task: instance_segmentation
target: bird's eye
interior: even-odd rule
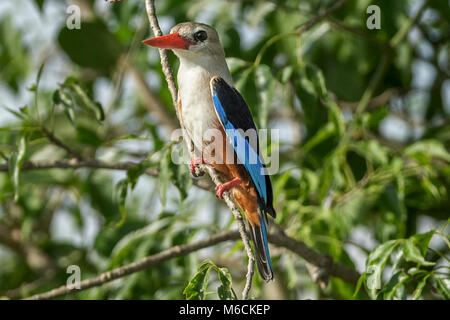
[[[201,30],[202,31],[199,31],[194,34],[194,38],[197,42],[199,41],[201,42],[206,40],[207,38],[207,33],[205,31]]]

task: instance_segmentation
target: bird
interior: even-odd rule
[[[260,152],[256,126],[248,106],[243,97],[235,87],[225,57],[225,53],[216,30],[207,24],[192,22],[186,22],[174,25],[169,34],[143,40],[143,44],[162,49],[171,49],[180,61],[177,74],[178,96],[177,106],[182,126],[186,129],[188,142],[201,156],[193,158],[190,163],[190,172],[196,177],[196,167],[205,164],[212,166],[226,182],[216,186],[216,195],[222,199],[224,191],[229,191],[232,198],[244,213],[249,227],[259,274],[264,281],[269,282],[274,278],[267,237],[268,215],[276,219],[276,212],[273,205],[273,192],[270,178]]]

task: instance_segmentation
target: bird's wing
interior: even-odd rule
[[[269,176],[265,174],[266,169],[259,152],[259,142],[256,127],[249,109],[245,101],[238,91],[230,86],[221,78],[216,76],[211,79],[210,84],[213,101],[217,115],[220,120],[240,162],[243,164],[250,175],[253,182],[264,205],[268,210],[268,214],[275,215],[272,206],[272,188]],[[256,139],[247,139],[243,133],[252,128],[256,135]]]

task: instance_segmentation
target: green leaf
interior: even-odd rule
[[[302,152],[306,153],[312,149],[316,146],[334,135],[335,131],[335,126],[330,122],[329,122],[319,130],[314,136],[309,139],[305,145],[301,148]]]
[[[303,115],[303,123],[306,127],[307,131],[306,139],[311,136],[312,136],[326,124],[328,119],[327,115],[328,111],[324,103],[327,101],[327,92],[323,76],[319,69],[313,65],[308,65],[296,73],[296,75],[294,82],[297,96],[300,101]]]
[[[39,86],[43,71],[45,64],[46,63],[42,63],[38,71],[36,81],[35,87],[36,85],[36,91],[37,91]]]
[[[82,67],[92,69],[102,74],[108,75],[114,70],[121,53],[121,48],[117,39],[109,30],[105,23],[99,20],[91,21],[83,21],[81,29],[69,30],[64,24],[58,36],[58,41],[61,47],[71,60]]]
[[[19,118],[19,119],[26,120],[26,116],[25,115],[23,112],[19,112],[11,108],[4,106],[4,109],[15,116]]]
[[[364,121],[365,121],[363,125],[368,127],[374,130],[378,130],[379,127],[381,122],[386,118],[389,113],[387,107],[381,107],[374,110],[371,110],[371,112],[363,116]]]
[[[232,300],[233,298],[232,285],[232,280],[231,275],[228,269],[224,267],[218,269],[218,275],[219,281],[221,281],[222,285],[218,287],[218,295],[221,300]]]
[[[248,62],[237,58],[231,57],[230,58],[226,58],[226,61],[229,68],[231,74],[232,74],[237,71],[250,64]]]
[[[365,284],[369,291],[370,296],[375,299],[377,294],[377,290],[381,288],[381,276],[384,268],[389,258],[393,251],[397,246],[401,242],[398,240],[391,240],[377,246],[370,254],[366,262],[366,269]]]
[[[435,264],[434,262],[429,262],[425,260],[421,252],[415,245],[412,238],[409,238],[404,242],[403,249],[404,256],[407,261],[415,262],[421,265],[426,266],[431,266]]]
[[[121,220],[117,223],[117,227],[118,227],[122,226],[126,219],[126,199],[128,191],[128,184],[127,179],[121,179],[116,185],[115,190],[116,198],[118,202],[121,215]]]
[[[401,192],[391,184],[388,184],[384,189],[380,201],[382,201],[381,207],[386,209],[388,211],[394,213],[396,218],[400,221],[405,221],[407,217],[407,210],[403,201]]]
[[[382,146],[377,140],[373,140],[359,141],[352,144],[351,143],[349,147],[363,157],[378,165],[382,165],[387,164],[388,160],[388,148]]]
[[[20,112],[25,115],[29,115],[28,105],[27,107],[26,105],[24,106],[19,108]]]
[[[412,295],[412,299],[414,300],[418,300],[421,296],[423,289],[425,286],[428,279],[431,275],[431,273],[430,273],[426,275],[421,279],[421,280],[414,291]]]
[[[305,69],[307,77],[308,77],[314,86],[315,90],[318,94],[320,97],[325,98],[327,97],[327,90],[325,82],[325,79],[321,70],[316,66],[312,64],[307,64]]]
[[[439,158],[448,162],[450,162],[450,153],[446,149],[443,144],[436,140],[424,140],[415,143],[405,149],[404,153],[407,156],[413,157],[422,162],[428,163],[432,158]]]
[[[289,65],[285,67],[281,70],[280,76],[280,80],[282,84],[286,84],[290,79],[292,76],[294,72],[294,67],[290,65]]]
[[[70,78],[65,82],[64,87],[70,89],[73,96],[77,104],[80,108],[85,110],[85,111],[94,115],[98,121],[104,121],[105,117],[103,109],[100,103],[93,101],[86,93],[83,88],[79,85],[77,81],[72,78]]]
[[[435,279],[437,289],[442,295],[445,300],[450,300],[450,281],[449,279],[445,279],[435,276],[433,276],[434,281]]]
[[[385,286],[381,292],[378,295],[379,298],[383,297],[385,299],[383,300],[401,299],[405,299],[406,297],[406,293],[405,289],[404,284],[409,278],[409,276],[402,271],[396,273]]]
[[[56,105],[62,105],[64,108],[64,112],[70,121],[73,126],[76,126],[76,121],[74,107],[75,105],[72,96],[66,92],[65,91],[64,89],[58,89],[60,90],[55,90],[52,97],[53,103]]]
[[[357,295],[359,292],[363,283],[364,283],[365,278],[366,274],[364,273],[363,273],[358,280],[357,284],[356,285],[355,290],[352,296],[352,299],[356,299]]]
[[[181,200],[187,199],[186,198],[188,194],[188,191],[192,185],[192,181],[189,170],[187,165],[182,164],[178,165],[169,160],[169,166],[171,171],[172,181],[175,186],[176,186],[180,193]]]
[[[150,160],[146,159],[131,167],[127,170],[127,174],[128,182],[131,186],[131,190],[132,188],[133,190],[140,176],[145,173],[145,171],[149,168],[154,166],[156,164]]]
[[[429,243],[435,232],[436,231],[432,230],[431,231],[424,233],[420,234],[416,234],[409,238],[413,240],[414,245],[418,247],[420,251],[422,256],[425,256],[428,248],[429,247]]]
[[[345,130],[345,121],[340,107],[332,100],[328,98],[325,98],[325,100],[329,109],[329,115],[330,121],[334,124],[336,133],[337,136],[341,136],[344,134]]]
[[[184,290],[183,293],[186,297],[187,300],[204,300],[206,296],[206,292],[209,278],[209,273],[211,268],[215,266],[213,262],[209,260],[205,260],[199,267],[197,272],[188,284]]]
[[[91,126],[85,125],[81,122],[79,122],[76,127],[76,140],[81,143],[96,147],[100,147],[103,143],[103,142],[99,136],[97,135],[98,131],[96,128]]]
[[[13,183],[14,189],[14,201],[17,202],[19,198],[19,182],[20,170],[22,166],[26,152],[26,137],[24,134],[20,136],[17,151],[13,153],[9,161],[9,169]]]

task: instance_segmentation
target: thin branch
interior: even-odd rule
[[[384,47],[385,43],[373,36],[369,33],[354,27],[348,26],[343,23],[340,21],[331,17],[328,17],[327,20],[331,27],[335,29],[347,32],[358,37],[369,41],[379,46]]]
[[[53,290],[31,296],[25,299],[37,300],[50,299],[60,297],[99,286],[142,270],[162,263],[170,259],[186,255],[199,250],[216,245],[222,242],[236,240],[241,237],[239,231],[225,231],[190,244],[176,246],[156,254],[144,258],[136,262],[120,267],[116,268],[92,278],[84,280],[79,283],[79,289],[70,288],[66,286],[62,286]],[[269,241],[273,244],[277,246],[286,248],[298,255],[310,263],[323,269],[327,275],[338,277],[344,281],[355,286],[360,276],[357,271],[343,264],[333,261],[331,257],[317,252],[310,248],[304,243],[289,237],[282,232],[278,231],[275,232],[269,231]]]
[[[51,132],[46,128],[43,125],[42,130],[42,131],[49,140],[52,143],[60,148],[64,150],[71,155],[77,159],[81,159],[81,155],[80,154],[69,147],[60,140]]]
[[[430,0],[425,0],[419,8],[414,16],[410,18],[408,22],[405,24],[403,26],[392,38],[389,43],[391,47],[395,47],[401,43],[401,42],[407,35],[411,29],[420,19],[424,11],[428,5]]]
[[[297,34],[301,34],[310,29],[315,25],[325,19],[331,14],[335,11],[342,7],[347,1],[348,0],[339,0],[334,4],[330,7],[315,17],[300,25],[296,30]]]
[[[373,97],[369,102],[367,108],[367,109],[372,110],[385,105],[393,98],[400,95],[405,93],[405,89],[393,88],[389,88],[377,96]],[[341,101],[337,101],[337,104],[342,107],[342,108],[347,109],[354,111],[357,109],[359,103],[357,102],[351,102],[345,101],[339,100]]]
[[[103,169],[122,170],[126,170],[133,166],[137,164],[132,162],[105,162],[93,159],[85,160],[69,159],[71,160],[64,160],[36,161],[29,161],[22,164],[21,170],[25,171],[32,170],[39,170],[59,168],[63,169],[67,169],[90,168]],[[148,173],[150,175],[157,176],[158,173],[156,169],[152,168],[149,168]],[[0,165],[0,171],[7,172],[8,170],[8,165]]]
[[[131,162],[108,162],[92,159],[84,159],[80,160],[76,159],[64,159],[62,160],[36,161],[29,161],[22,164],[21,171],[39,170],[58,169],[72,169],[87,168],[98,169],[121,170],[125,171],[139,163]],[[212,190],[212,186],[209,180],[201,179],[203,180],[194,180],[194,185],[200,188],[208,191]],[[148,168],[145,172],[147,175],[157,177],[160,171],[156,168]],[[9,168],[7,164],[2,164],[0,167],[0,172],[8,172]]]
[[[212,246],[221,242],[230,240],[234,240],[238,238],[238,233],[229,231],[227,232],[222,232],[203,240],[191,244],[176,246],[154,255],[149,256],[138,261],[122,267],[116,268],[110,271],[103,273],[98,276],[79,282],[79,289],[74,289],[67,286],[63,286],[41,294],[36,294],[26,299],[41,300],[55,298],[102,285],[105,283],[115,280],[142,270],[159,264],[167,260],[178,257],[183,256],[195,251]]]
[[[373,95],[388,68],[389,64],[389,57],[387,52],[383,53],[383,54],[375,72],[370,81],[368,86],[364,92],[362,97],[356,108],[355,113],[360,114],[364,112],[368,106],[372,99]]]
[[[295,253],[311,264],[323,269],[322,274],[325,276],[334,276],[339,278],[348,283],[355,285],[358,281],[361,275],[357,271],[346,265],[340,263],[334,262],[331,256],[319,253],[309,247],[305,243],[296,240],[285,235],[283,231],[279,230],[276,232],[271,232],[269,241],[278,246],[284,247]]]

